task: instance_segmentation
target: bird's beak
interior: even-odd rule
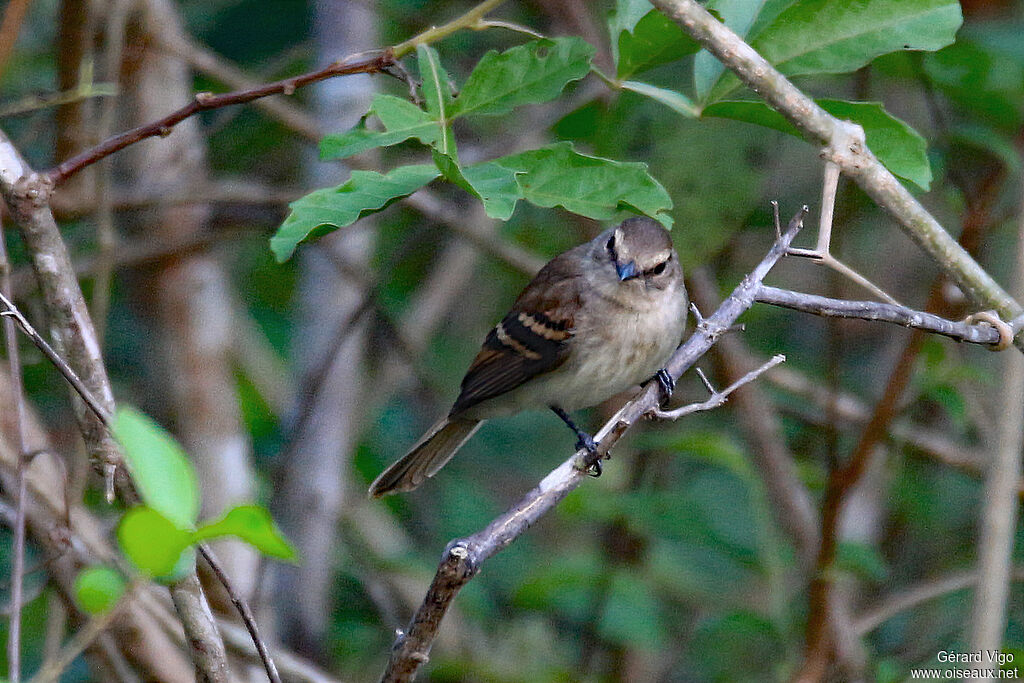
[[[637,275],[637,270],[635,262],[631,261],[623,264],[616,262],[615,267],[620,281],[624,281],[634,277]]]

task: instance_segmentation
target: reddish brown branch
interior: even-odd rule
[[[158,120],[115,135],[93,147],[68,159],[45,173],[46,177],[55,185],[59,185],[82,169],[118,151],[147,138],[159,136],[164,137],[171,133],[175,125],[200,112],[248,102],[272,95],[282,94],[291,95],[295,90],[320,81],[335,77],[363,73],[379,73],[396,63],[391,48],[355,54],[321,69],[253,88],[216,95],[208,92],[198,92],[190,103]]]

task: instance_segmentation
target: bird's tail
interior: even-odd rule
[[[481,425],[483,421],[454,417],[448,417],[443,419],[426,432],[407,454],[390,466],[374,480],[369,489],[369,494],[375,498],[394,493],[413,490],[427,478],[432,476],[444,466]]]

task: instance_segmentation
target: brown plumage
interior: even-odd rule
[[[437,472],[474,433],[483,420],[524,410],[549,407],[567,411],[593,405],[647,378],[659,369],[680,341],[686,314],[686,297],[682,285],[682,272],[668,234],[659,223],[647,218],[634,218],[552,259],[519,295],[508,314],[490,331],[462,381],[461,391],[447,417],[433,426],[404,457],[385,470],[372,484],[369,493],[375,497],[412,489]]]

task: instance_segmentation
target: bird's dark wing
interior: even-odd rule
[[[580,306],[580,292],[583,281],[579,266],[582,254],[575,253],[585,244],[550,261],[519,296],[512,309],[489,333],[463,380],[460,394],[449,414],[456,415],[477,404],[505,393],[533,378],[556,369],[566,360],[573,331],[574,317]]]

